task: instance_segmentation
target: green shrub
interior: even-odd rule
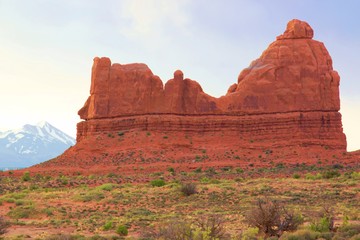
[[[164,180],[160,179],[157,179],[153,180],[150,182],[151,186],[156,187],[161,187],[165,185],[166,184]]]
[[[275,167],[279,169],[284,169],[285,168],[285,164],[281,162],[279,163],[277,163]]]
[[[323,217],[319,220],[321,221],[314,222],[310,224],[310,228],[312,231],[319,232],[327,232],[331,230],[332,228],[332,224],[333,224],[330,218],[328,217]]]
[[[65,186],[66,184],[67,186],[69,182],[69,178],[65,176],[61,175],[60,174],[58,178],[56,178],[56,182],[61,184]]]
[[[43,214],[44,213],[49,217],[54,215],[54,212],[56,209],[52,207],[48,207],[42,210]]]
[[[15,200],[15,205],[17,206],[26,205],[30,203],[31,203],[31,202],[21,199],[17,199],[19,200]]]
[[[22,180],[25,181],[30,181],[31,177],[30,179],[30,173],[28,172],[24,172],[23,177],[22,175]]]
[[[360,180],[360,172],[352,172],[351,174],[351,178],[356,180]]]
[[[113,222],[111,221],[109,221],[105,223],[103,227],[103,230],[106,231],[107,231],[113,228]]]
[[[88,238],[83,237],[85,236],[79,235],[73,235],[65,234],[59,233],[61,234],[55,234],[48,236],[45,237],[44,240],[84,240]]]
[[[322,176],[322,178],[327,179],[329,179],[341,176],[341,173],[337,170],[328,170],[330,171],[326,171],[321,174]]]
[[[119,225],[116,230],[116,233],[120,235],[121,236],[127,236],[128,234],[128,230],[126,226],[124,225]]]
[[[118,176],[114,173],[112,172],[108,174],[107,173],[106,177],[111,178],[117,177]]]
[[[222,182],[220,180],[216,179],[210,179],[209,183],[212,184],[219,184]]]
[[[79,193],[79,194],[75,196],[75,200],[86,202],[93,201],[99,201],[105,198],[104,193],[100,190],[95,189],[84,193]]]
[[[205,171],[209,177],[209,175],[214,175],[218,173],[216,172],[215,168],[211,167],[205,170],[207,171]]]
[[[315,180],[323,178],[321,177],[323,176],[319,173],[315,174],[317,175],[310,174],[312,173],[307,173],[306,175],[305,173],[305,178],[309,180]]]
[[[15,199],[13,198],[3,198],[2,201],[9,203],[15,203]]]
[[[256,240],[258,239],[257,236],[259,232],[259,229],[255,227],[250,227],[248,228],[242,232],[239,238],[239,239],[244,240]]]
[[[232,170],[232,167],[230,166],[224,166],[226,167],[222,167],[221,169],[223,172],[227,172]]]
[[[115,186],[116,188],[116,185],[111,183],[106,183],[102,185],[101,185],[95,188],[98,190],[106,191],[110,191],[114,189]]]
[[[345,167],[343,165],[339,164],[334,164],[332,167],[335,169],[342,169]]]
[[[10,197],[17,200],[19,199],[23,199],[28,195],[25,193],[13,193],[9,195]]]
[[[200,180],[201,183],[209,183],[211,179],[207,177],[202,177]]]
[[[301,174],[295,173],[293,176],[294,179],[300,179],[301,176],[299,175]]]
[[[30,190],[35,190],[39,189],[39,186],[35,184],[31,184],[29,187]]]

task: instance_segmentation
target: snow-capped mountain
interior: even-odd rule
[[[41,122],[36,125],[24,125],[21,129],[11,130],[4,132],[0,132],[0,168],[11,167],[9,168],[20,167],[27,167],[53,158],[61,154],[71,146],[75,144],[75,139],[69,136],[57,128],[46,122]]]

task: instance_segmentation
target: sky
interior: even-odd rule
[[[154,73],[165,82],[172,78],[174,70],[181,69],[186,77],[198,81],[206,93],[218,97],[225,94],[229,86],[237,81],[238,74],[260,55],[276,37],[284,32],[287,22],[292,19],[300,19],[308,22],[314,30],[314,39],[324,42],[333,60],[333,65],[340,75],[341,109],[344,131],[347,136],[348,150],[360,149],[360,82],[358,78],[360,46],[360,1],[354,0],[331,1],[325,0],[196,0],[63,0],[34,0],[30,1],[16,0],[0,0],[0,131],[18,128],[27,123],[33,124],[45,120],[72,136],[76,136],[76,123],[80,121],[77,112],[83,105],[89,95],[91,68],[94,56],[107,56],[115,63],[123,64],[137,62],[146,63]]]

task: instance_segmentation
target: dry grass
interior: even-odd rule
[[[241,174],[232,179],[227,179],[222,175],[204,171],[196,173],[185,173],[174,176],[163,173],[147,176],[148,180],[144,183],[131,184],[132,179],[121,178],[117,175],[101,176],[80,176],[66,177],[66,185],[62,182],[64,177],[58,178],[50,178],[43,176],[32,177],[29,181],[24,182],[20,179],[7,177],[1,179],[1,185],[6,189],[0,198],[0,214],[4,215],[11,225],[31,229],[42,227],[53,230],[72,229],[71,234],[96,235],[116,235],[116,227],[124,224],[129,230],[129,236],[136,239],[144,229],[158,229],[172,219],[181,219],[193,226],[199,226],[199,219],[203,219],[210,214],[215,214],[222,220],[227,233],[232,236],[237,236],[248,227],[245,217],[246,213],[252,208],[259,198],[269,197],[276,200],[282,204],[286,204],[287,209],[301,214],[306,222],[310,222],[314,219],[318,218],[317,213],[321,212],[325,205],[335,206],[334,221],[341,224],[344,218],[353,221],[359,221],[360,211],[360,188],[358,174],[344,174],[330,179],[318,178],[309,178],[302,174],[300,178],[243,178]],[[179,190],[181,186],[180,182],[187,182],[195,184],[197,193],[186,196]],[[165,186],[153,187],[149,184],[151,179],[165,178]],[[109,222],[113,222],[113,227],[105,231],[103,226]],[[33,237],[40,237],[30,230],[27,234]],[[14,233],[11,227],[6,237]],[[17,205],[16,200],[21,204]]]

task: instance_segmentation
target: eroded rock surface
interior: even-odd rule
[[[134,115],[159,113],[164,114],[170,113],[181,114],[218,114],[237,115],[257,113],[273,113],[303,111],[338,111],[340,107],[339,92],[339,74],[333,70],[331,58],[323,43],[312,39],[313,31],[307,23],[297,20],[293,20],[288,23],[285,33],[277,38],[263,53],[260,58],[252,62],[250,66],[242,71],[239,75],[237,83],[231,85],[226,95],[220,98],[215,98],[205,94],[198,83],[189,79],[184,79],[184,74],[179,70],[175,71],[174,78],[169,80],[164,87],[161,80],[144,64],[111,65],[109,58],[95,58],[93,67],[90,96],[84,107],[79,112],[81,119],[93,119]]]
[[[230,86],[226,95],[219,98],[215,98],[205,93],[197,82],[184,77],[183,71],[175,70],[173,79],[168,80],[165,85],[145,64],[112,64],[109,58],[95,58],[92,73],[90,96],[78,114],[86,121],[79,122],[77,140],[80,141],[87,136],[92,136],[102,132],[131,130],[136,129],[142,130],[203,133],[219,131],[234,131],[243,136],[260,139],[267,145],[280,145],[275,141],[287,141],[291,144],[301,146],[322,145],[337,149],[346,150],[346,139],[342,129],[339,93],[339,76],[332,66],[332,60],[323,43],[312,39],[313,31],[308,23],[294,19],[288,23],[285,32],[269,45],[262,55],[239,74],[237,83]]]

